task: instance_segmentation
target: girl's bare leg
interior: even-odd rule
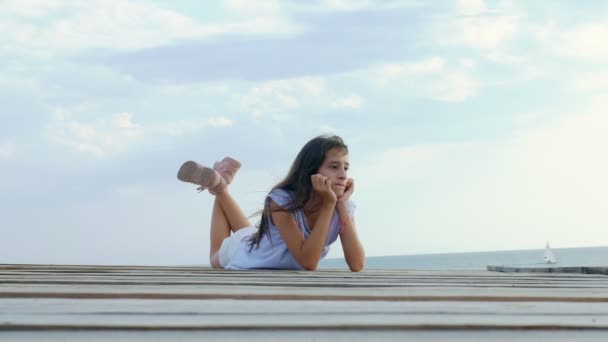
[[[225,191],[216,194],[216,201],[219,201],[225,215],[227,219],[232,232],[235,232],[242,228],[247,227],[252,225],[240,207],[234,199],[229,193],[227,189]]]
[[[235,232],[240,229],[251,225],[249,221],[239,206],[226,189],[225,191],[217,193],[214,203],[211,222],[210,237],[211,246],[210,247],[210,263],[213,268],[221,268],[218,256],[218,252],[224,239],[230,236],[231,232]]]
[[[213,207],[212,213],[210,235],[210,263],[213,268],[222,268],[219,262],[218,252],[224,239],[230,236],[231,230],[228,220],[223,210],[219,201],[216,196]]]

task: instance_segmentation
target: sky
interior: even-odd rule
[[[608,159],[604,156],[608,146],[608,3],[604,1],[502,1],[226,0],[222,1],[64,0],[1,0],[0,11],[0,263],[124,264],[169,265],[208,264],[210,215],[213,197],[175,179],[181,163],[190,159],[208,165],[229,155],[243,163],[230,190],[248,216],[258,212],[269,189],[283,178],[301,146],[319,134],[339,134],[349,146],[350,174],[355,180],[356,226],[368,256],[419,254],[542,248],[548,240],[556,248],[608,245]],[[334,244],[328,257],[342,257],[342,248]]]

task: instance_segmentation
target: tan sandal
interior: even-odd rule
[[[177,175],[177,178],[182,181],[192,183],[201,186],[197,189],[201,191],[208,189],[210,193],[215,195],[215,193],[224,191],[227,185],[226,180],[215,170],[201,165],[193,161],[186,161],[180,168]]]
[[[241,166],[240,162],[230,157],[226,157],[221,161],[215,163],[213,169],[215,170],[223,177],[227,184],[230,184],[233,180],[235,175]]]

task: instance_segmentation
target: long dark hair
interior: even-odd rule
[[[311,200],[313,196],[313,189],[311,181],[311,176],[317,173],[323,162],[328,151],[335,149],[340,149],[348,153],[348,148],[340,136],[327,136],[323,135],[315,138],[306,143],[296,157],[286,177],[271,189],[271,192],[277,189],[282,189],[293,193],[290,203],[285,207],[281,209],[276,209],[273,211],[286,211],[292,213],[305,207]],[[261,220],[258,226],[258,230],[257,234],[253,235],[249,243],[250,249],[257,248],[264,234],[269,234],[269,219],[272,223],[271,211],[266,200],[264,207],[261,213]]]

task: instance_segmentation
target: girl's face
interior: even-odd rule
[[[348,178],[349,160],[347,151],[337,148],[335,148],[330,150],[326,153],[325,158],[318,171],[318,173],[328,178],[332,183],[332,189],[338,198],[343,195],[345,191]]]

